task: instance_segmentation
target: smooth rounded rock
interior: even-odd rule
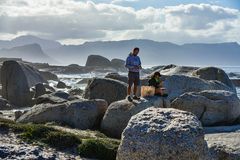
[[[58,104],[42,104],[33,106],[29,111],[18,118],[17,122],[28,123],[28,122],[37,123],[55,122],[68,125],[74,127],[81,129],[92,129],[96,127],[97,128],[99,127],[100,121],[104,114],[107,108],[107,102],[103,100],[89,100],[91,101],[83,100],[74,100],[76,101],[71,101],[66,103]]]
[[[38,70],[26,64],[20,62],[12,61],[5,61],[2,67],[1,68],[1,72],[2,92],[3,98],[7,99],[8,100],[13,104],[20,107],[24,107],[31,106],[32,104],[32,95],[30,91],[30,88],[39,83],[47,83],[44,79],[40,74]]]
[[[121,143],[119,147],[117,156],[117,160],[176,160],[208,160],[208,155],[207,144],[204,138],[204,134],[202,126],[201,128],[201,123],[196,116],[189,112],[182,111],[168,108],[169,109],[157,108],[153,107],[145,110],[132,117],[122,135]]]
[[[127,84],[116,80],[105,78],[93,78],[88,84],[85,90],[84,96],[83,97],[87,99],[103,99],[105,100],[110,104],[115,101],[118,101],[124,99],[127,95]]]
[[[225,125],[233,123],[240,115],[240,101],[236,94],[232,92],[219,90],[208,90],[210,91],[206,91],[198,92],[199,93],[192,92],[186,93],[177,98],[171,103],[171,107],[174,108],[191,112],[195,114],[197,116],[204,126],[209,126],[218,124],[225,124]]]
[[[102,132],[111,137],[120,138],[123,131],[126,127],[131,117],[144,110],[148,108],[153,106],[158,107],[170,107],[170,102],[168,99],[160,97],[148,97],[150,98],[142,99],[139,101],[134,101],[133,103],[126,100],[116,101],[118,102],[113,102],[108,108],[106,112],[102,121],[101,128]]]

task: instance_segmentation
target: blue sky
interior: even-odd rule
[[[196,4],[207,3],[231,8],[240,9],[240,0],[115,0],[115,4],[119,4],[119,5],[128,7],[132,7],[136,9],[142,9],[147,7],[162,8],[166,6],[174,6],[182,4]],[[114,2],[114,0],[92,0],[96,3],[110,3]],[[80,1],[88,1],[86,0],[77,0]]]

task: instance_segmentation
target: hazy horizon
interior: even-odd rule
[[[240,65],[238,60],[240,51],[240,46],[237,42],[217,43],[191,43],[180,45],[169,42],[159,42],[145,39],[116,41],[100,41],[90,42],[79,45],[63,45],[57,41],[53,41],[32,36],[21,36],[10,41],[0,41],[0,54],[2,57],[17,58],[21,58],[27,61],[34,62],[45,62],[51,64],[59,64],[63,65],[74,64],[78,64],[84,66],[89,55],[100,55],[110,59],[119,58],[125,60],[127,56],[131,51],[133,47],[139,47],[142,60],[144,65],[166,65],[170,64],[185,65],[213,65],[236,66]]]
[[[20,37],[29,37],[27,36],[39,38],[44,40],[48,40],[55,41],[61,44],[62,45],[81,45],[85,43],[100,42],[117,42],[122,41],[139,40],[147,40],[156,42],[165,43],[172,43],[177,45],[181,45],[179,46],[186,44],[214,44],[231,43],[238,43],[236,44],[240,45],[240,42],[235,41],[231,41],[215,42],[204,42],[188,43],[176,43],[169,41],[159,41],[151,39],[146,39],[142,38],[138,39],[132,38],[134,39],[129,39],[113,40],[88,40],[81,42],[83,43],[69,44],[65,44],[58,40],[47,39],[43,37],[34,35],[27,34],[25,35],[18,36],[8,39],[0,39],[0,41],[11,41],[16,39]]]

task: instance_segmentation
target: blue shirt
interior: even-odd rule
[[[141,66],[141,61],[139,57],[140,56],[135,56],[131,54],[130,53],[128,57],[127,57],[125,66],[127,67],[130,72],[138,72],[141,70],[138,68],[134,68],[137,66]]]

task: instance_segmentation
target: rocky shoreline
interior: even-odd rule
[[[141,85],[146,85],[149,78],[153,72],[158,71],[163,75],[164,85],[168,92],[168,98],[158,97],[142,97],[140,101],[129,102],[125,100],[127,87],[127,77],[116,73],[106,73],[105,77],[94,77],[80,83],[86,84],[85,90],[69,86],[59,80],[54,86],[50,86],[48,81],[53,79],[57,80],[53,71],[49,69],[47,74],[43,74],[38,70],[39,68],[50,67],[45,64],[37,64],[37,67],[29,63],[11,60],[3,62],[1,70],[2,97],[0,100],[0,117],[13,120],[15,124],[8,125],[4,121],[2,126],[16,126],[54,123],[58,124],[60,128],[66,126],[70,128],[65,131],[70,131],[73,137],[77,133],[81,131],[87,132],[88,137],[77,134],[77,137],[81,139],[77,144],[81,151],[77,153],[83,157],[101,159],[116,159],[120,160],[147,159],[204,159],[219,160],[232,159],[236,160],[240,158],[240,150],[239,146],[240,138],[240,101],[236,93],[236,87],[229,77],[222,69],[214,67],[207,67],[201,68],[170,65],[154,67],[144,71],[146,75],[141,80]],[[19,151],[24,150],[24,157],[34,156],[32,152],[38,152],[39,157],[36,156],[32,159],[45,158],[42,156],[49,156],[44,159],[76,159],[81,158],[73,153],[69,155],[64,153],[56,154],[55,148],[48,152],[45,148],[34,147],[33,144],[22,143],[29,145],[22,149],[18,144],[16,133],[9,132],[5,134],[1,133],[6,139],[5,143],[3,138],[0,152],[0,156],[7,153],[9,159],[15,159]],[[86,67],[92,67],[93,70],[98,72],[101,67],[109,67],[112,62],[101,57],[90,57]],[[94,66],[95,58],[99,59],[98,66]],[[98,131],[95,133],[101,137],[91,136],[93,131]],[[48,132],[52,132],[54,128],[47,128]],[[123,64],[115,59],[114,63]],[[43,139],[37,140],[46,143]],[[71,65],[73,68],[79,66]],[[14,144],[19,147],[12,147]],[[99,68],[97,71],[93,68]],[[10,143],[13,138],[13,144]],[[23,128],[23,132],[27,131]],[[104,154],[109,155],[104,157]],[[88,146],[90,150],[86,149]]]

